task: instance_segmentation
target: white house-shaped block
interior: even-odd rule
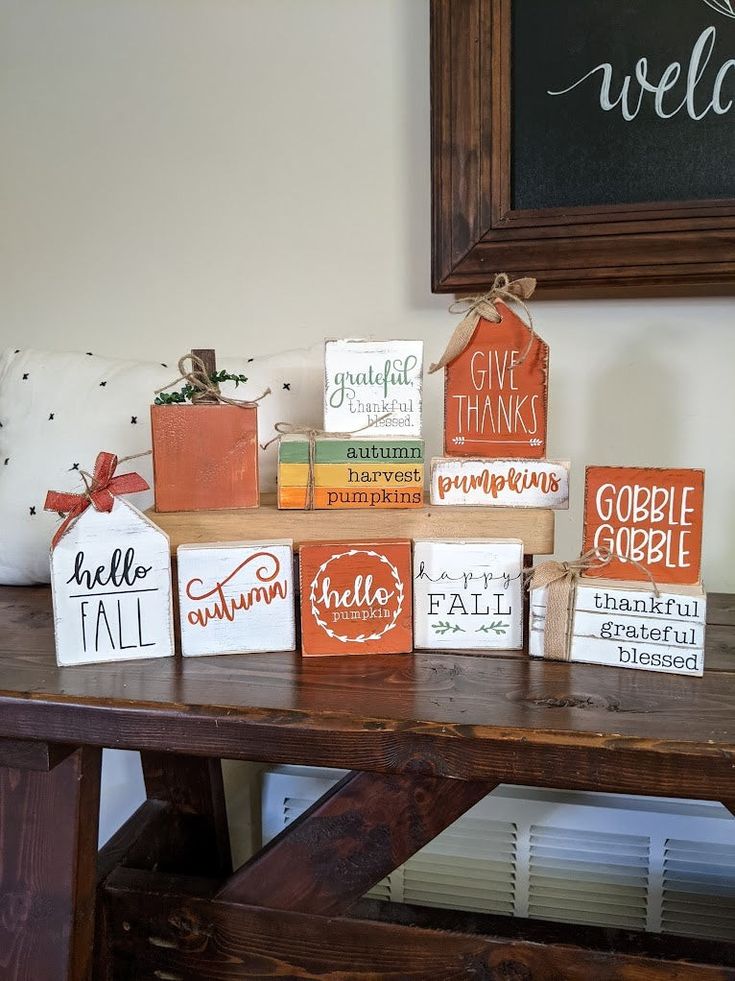
[[[174,652],[169,537],[132,505],[116,496],[110,513],[100,512],[90,505],[68,529],[51,553],[51,572],[57,663],[62,666],[172,656]]]

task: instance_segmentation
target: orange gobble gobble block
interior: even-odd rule
[[[695,585],[700,582],[703,517],[704,470],[589,466],[586,470],[583,552],[594,548],[611,551],[618,557],[600,569],[585,570],[584,576],[629,581],[649,581],[641,565],[652,575],[657,584]]]

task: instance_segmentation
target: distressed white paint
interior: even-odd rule
[[[523,544],[516,540],[486,540],[457,541],[418,540],[414,544],[413,589],[414,593],[414,644],[417,649],[490,650],[496,649],[507,650],[522,648],[523,618],[522,581]]]
[[[184,657],[233,653],[295,650],[295,608],[292,541],[265,542],[182,545],[177,550],[182,653]]]
[[[698,676],[703,674],[706,607],[706,594],[698,587],[669,587],[657,597],[647,584],[608,582],[576,585],[570,659],[574,661]],[[545,588],[531,592],[529,652],[533,656],[543,656],[547,592]]]
[[[423,360],[423,342],[414,340],[369,341],[352,339],[327,340],[325,347],[325,373],[324,428],[331,432],[346,432],[385,437],[421,435],[421,411]]]
[[[57,660],[60,666],[173,656],[174,652],[169,537],[132,505],[116,496],[111,513],[99,512],[91,506],[72,524],[51,553],[51,575]]]
[[[528,460],[436,457],[431,461],[431,501],[432,505],[471,506],[492,506],[567,509],[569,505],[569,461]]]

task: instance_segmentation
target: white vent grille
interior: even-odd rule
[[[479,819],[467,815],[438,836],[405,864],[403,871],[403,901],[411,904],[461,909],[480,912],[496,912],[511,915],[514,911],[516,851],[516,829],[513,823]]]
[[[667,839],[664,855],[662,922],[662,932],[685,934],[707,938],[735,937],[735,845],[720,845],[714,848],[710,844],[694,841]]]
[[[511,915],[557,921],[716,938],[735,936],[735,821],[725,808],[716,803],[501,786],[366,894],[380,900]],[[266,843],[345,775],[340,771],[303,767],[274,767],[263,776],[263,839]]]
[[[529,890],[528,913],[533,918],[645,930],[647,918],[648,873],[650,841],[648,837],[605,833],[573,828],[534,826],[530,830]]]
[[[282,826],[285,827],[298,817],[314,803],[314,800],[303,797],[285,797],[283,803],[283,817]]]
[[[391,886],[391,877],[388,877],[377,884],[365,895],[369,898],[384,901],[389,901],[393,898],[393,894]]]

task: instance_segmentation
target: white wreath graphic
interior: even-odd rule
[[[331,556],[318,569],[310,585],[310,598],[311,612],[315,621],[326,633],[329,637],[344,643],[364,643],[368,641],[377,640],[394,628],[402,611],[404,599],[404,587],[397,568],[390,562],[386,556],[371,550],[359,549],[352,549],[346,552]],[[316,604],[316,589],[318,580],[330,563],[349,556],[364,555],[376,558],[388,567],[396,586],[397,606],[392,620],[384,629],[377,633],[356,635],[356,637],[350,637],[339,634],[330,628],[320,616]]]
[[[709,7],[726,16],[735,19],[735,6],[732,0],[703,0]]]

